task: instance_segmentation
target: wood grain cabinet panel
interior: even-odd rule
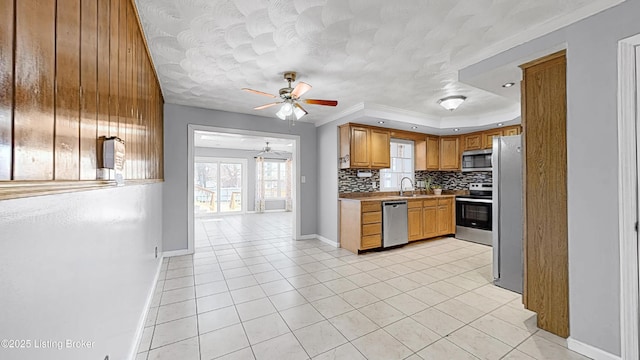
[[[566,63],[565,52],[563,51],[521,66],[523,70],[522,95],[522,111],[524,142],[524,224],[524,297],[525,307],[538,313],[537,322],[538,327],[565,338],[569,336],[568,242],[567,219],[567,166],[566,129]]]
[[[423,238],[422,219],[422,207],[415,208],[409,208],[407,216],[408,224],[408,237],[409,241],[419,240]],[[419,200],[417,203],[420,204]]]
[[[484,131],[482,135],[483,137],[483,148],[487,149],[492,148],[493,144],[493,138],[497,136],[502,136],[503,134],[502,130],[500,129],[492,129],[494,130]]]
[[[453,199],[449,198],[444,198],[438,199],[437,227],[438,235],[444,235],[451,234],[455,233],[455,211],[453,203]]]
[[[390,168],[390,136],[389,131],[385,131],[381,130],[371,129],[370,134],[371,141],[370,142],[371,149],[370,150],[370,166],[377,168]]]
[[[55,66],[56,2],[52,0],[16,0],[15,46],[14,131],[13,145],[14,159],[12,180],[53,180],[54,170],[54,94]]]
[[[0,127],[0,181],[5,180],[11,180],[12,168],[12,139],[13,117],[13,94],[14,84],[13,80],[14,26],[14,14],[15,16],[14,0],[0,0],[0,34],[0,90]]]
[[[474,150],[478,150],[483,148],[483,138],[482,134],[477,133],[473,133],[471,134],[464,135],[463,134],[462,139],[463,144],[462,145],[463,151]]]
[[[426,141],[427,155],[427,159],[426,170],[439,170],[440,166],[440,142],[438,137],[431,136],[427,136]]]
[[[456,137],[440,137],[440,170],[460,170],[460,164],[459,137],[455,136]]]
[[[511,126],[503,128],[503,136],[510,136],[519,135],[521,132],[521,126],[519,125],[514,125],[516,126]]]
[[[370,157],[369,153],[370,145],[369,131],[365,128],[355,127],[351,127],[351,167],[369,167],[370,163]]]
[[[438,209],[437,205],[426,204],[422,210],[422,220],[423,234],[423,238],[430,238],[438,236],[438,226],[437,219]]]

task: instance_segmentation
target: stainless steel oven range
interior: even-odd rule
[[[456,238],[488,245],[492,245],[492,183],[473,183],[469,185],[469,195],[460,195],[456,196]]]

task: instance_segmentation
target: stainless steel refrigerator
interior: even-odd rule
[[[492,228],[493,246],[493,270],[494,284],[509,290],[522,293],[523,285],[523,234],[522,201],[522,166],[521,135],[493,138],[492,165],[493,193],[493,224]]]

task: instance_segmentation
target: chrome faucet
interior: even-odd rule
[[[404,196],[403,182],[405,179],[409,180],[412,188],[414,188],[414,185],[412,179],[408,177],[404,177],[401,179],[400,186],[400,196]]]

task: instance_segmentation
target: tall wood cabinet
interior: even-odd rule
[[[523,141],[524,161],[524,201],[523,205],[524,231],[524,287],[523,298],[526,308],[538,313],[537,322],[538,327],[563,337],[569,336],[568,246],[567,215],[567,175],[566,118],[566,65],[565,50],[521,66],[523,70],[522,93],[522,115],[524,135]]]
[[[352,124],[345,124],[339,127],[340,135],[340,168],[390,168],[390,132],[387,130]]]
[[[162,93],[144,42],[133,0],[86,1],[82,0],[0,0],[0,84],[3,90],[0,94],[0,180],[33,180],[37,181],[60,180],[96,180],[98,164],[98,138],[116,136],[126,141],[125,179],[163,179]]]

